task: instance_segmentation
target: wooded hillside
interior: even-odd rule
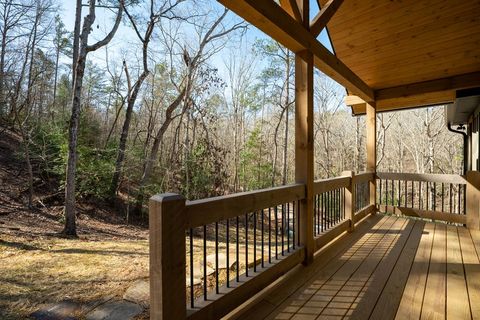
[[[66,223],[65,234],[75,235],[75,207],[78,199],[88,199],[110,204],[127,220],[144,217],[144,205],[152,194],[164,192],[177,192],[194,199],[284,184],[294,181],[294,57],[291,52],[261,34],[213,1],[201,0],[157,0],[153,1],[121,0],[77,2],[77,17],[63,16],[58,0],[6,0],[0,3],[0,107],[1,131],[10,130],[20,137],[21,146],[16,155],[26,169],[24,206],[34,207],[45,193],[36,177],[53,185],[50,193],[60,198],[65,205]],[[462,173],[462,137],[447,131],[442,106],[378,115],[378,165],[380,171]],[[365,123],[362,117],[353,117],[343,102],[346,90],[318,71],[315,75],[315,174],[317,178],[333,177],[345,170],[363,171],[365,167]],[[64,25],[67,19],[75,22],[72,31]]]

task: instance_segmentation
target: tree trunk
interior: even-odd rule
[[[126,147],[129,131],[133,110],[140,88],[144,80],[148,76],[148,71],[142,74],[137,81],[131,94],[128,99],[126,113],[121,135],[120,138],[119,147],[115,166],[115,170],[113,175],[110,193],[113,200],[117,191],[120,179],[123,164],[125,157],[125,153]]]
[[[73,41],[73,51],[72,72],[72,84],[74,87],[77,60],[78,60],[79,49],[80,41],[81,21],[82,11],[82,0],[76,0],[75,22],[74,26]]]

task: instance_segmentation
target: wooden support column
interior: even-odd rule
[[[480,230],[480,172],[476,171],[468,171],[466,177],[467,181],[466,198],[466,208],[467,228],[471,229]]]
[[[369,205],[376,205],[376,155],[376,112],[375,105],[373,104],[366,103],[366,139],[367,153],[366,162],[367,160],[366,170],[374,173],[374,178],[369,184]]]
[[[313,156],[313,69],[313,55],[308,52],[302,52],[295,56],[295,174],[296,182],[306,184],[306,198],[300,202],[300,223],[299,228],[301,244],[305,247],[305,256],[304,265],[313,262],[314,245],[313,224],[313,208],[314,178],[313,173],[314,169]]]
[[[186,224],[185,215],[185,197],[175,194],[154,195],[149,202],[149,236],[150,258],[150,319],[155,320],[177,319],[181,320],[186,318],[186,270],[185,228]]]
[[[344,171],[343,173],[342,171],[342,176],[346,176],[350,177],[350,181],[349,185],[345,188],[344,201],[345,219],[349,220],[350,222],[349,229],[348,227],[348,232],[353,232],[354,230],[354,220],[355,202],[354,181],[354,177],[355,173],[352,171]]]

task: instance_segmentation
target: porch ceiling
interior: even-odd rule
[[[378,111],[394,110],[398,109],[451,102],[455,96],[455,90],[480,85],[480,1],[436,0],[345,0],[330,20],[327,26],[336,55],[347,67],[375,91]],[[361,104],[355,104],[350,100],[354,113],[360,114],[365,112]],[[319,0],[323,8],[329,0]],[[470,76],[470,81],[466,82],[461,79]]]
[[[353,114],[365,114],[366,102],[374,106],[377,112],[448,103],[454,101],[456,90],[476,87],[480,87],[480,0],[474,0],[317,0],[322,10],[311,21],[302,17],[311,17],[310,0],[216,0],[224,5],[303,58],[308,50],[312,55],[317,68],[347,88],[349,94],[345,103],[352,107]],[[332,55],[316,38],[326,24],[336,53]]]

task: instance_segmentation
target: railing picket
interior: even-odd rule
[[[239,276],[240,276],[239,272],[239,268],[240,264],[239,263],[239,216],[237,216],[236,219],[236,281],[239,282]]]
[[[226,286],[227,288],[230,287],[230,264],[229,255],[230,249],[229,251],[230,226],[229,222],[230,219],[227,218],[226,223],[226,267],[227,265],[226,272]]]
[[[253,261],[254,265],[253,269],[255,273],[257,270],[257,259],[256,255],[257,249],[257,212],[255,211],[253,215],[254,219],[253,223],[254,229],[253,237],[254,237],[253,243],[254,245],[254,249],[253,251],[254,257]]]
[[[215,287],[217,295],[219,292],[219,262],[218,255],[219,253],[218,248],[219,250],[218,245],[219,240],[218,237],[218,222],[215,222]]]
[[[271,262],[271,229],[272,231],[271,224],[271,220],[272,222],[271,215],[271,208],[268,208],[268,231],[269,235],[268,242],[268,260],[270,264]]]
[[[281,227],[281,235],[282,247],[281,245],[282,250],[281,255],[284,256],[284,251],[285,253],[284,247],[284,243],[285,225],[285,208],[283,203],[282,205],[282,210]]]
[[[265,267],[264,260],[265,251],[264,248],[264,209],[262,209],[261,212],[261,245],[262,249],[261,262],[261,267],[263,268]]]
[[[208,281],[207,276],[207,258],[206,260],[207,252],[207,225],[204,225],[203,228],[203,292],[204,300],[207,300],[208,283],[206,282]]]
[[[190,304],[191,308],[194,308],[194,269],[193,262],[194,264],[193,257],[193,230],[191,227],[189,230],[189,240],[190,250],[189,254],[190,272]]]
[[[278,259],[278,207],[276,206],[274,207],[275,223],[275,259]]]
[[[290,203],[287,203],[287,249],[289,253],[290,251]]]
[[[249,213],[245,214],[245,270],[246,268],[245,273],[248,278],[248,265],[249,267],[248,258],[248,214]]]

